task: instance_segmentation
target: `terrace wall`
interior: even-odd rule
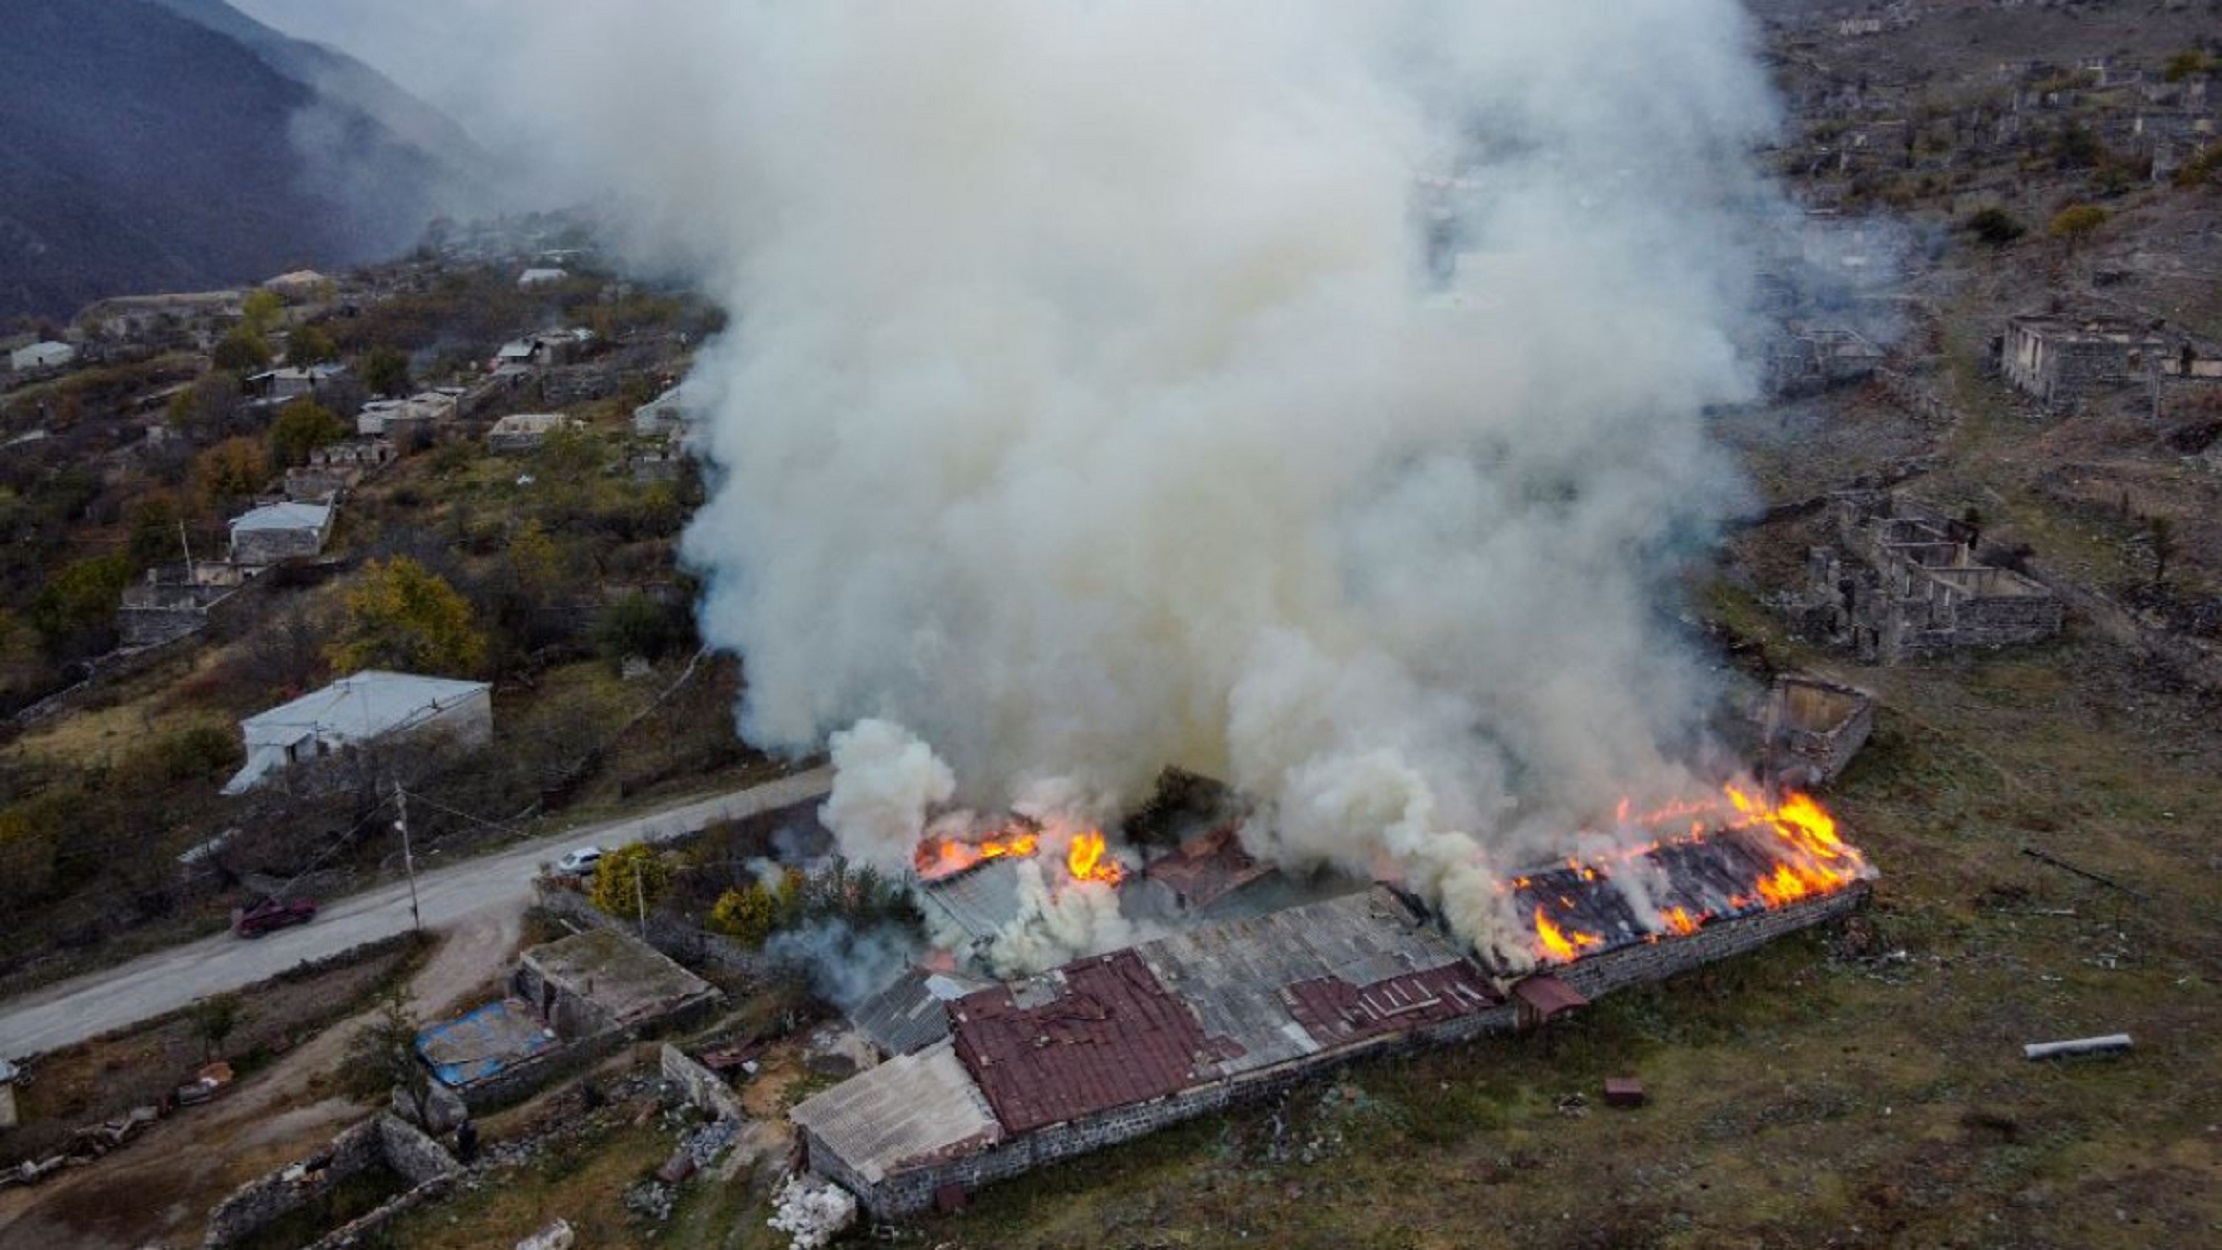
[[[345,1130],[331,1142],[329,1163],[316,1181],[303,1184],[288,1178],[282,1168],[244,1186],[211,1213],[203,1250],[219,1250],[244,1239],[351,1178],[377,1167],[389,1169],[405,1186],[404,1190],[368,1213],[313,1242],[313,1250],[342,1250],[359,1244],[407,1210],[444,1194],[461,1169],[451,1155],[428,1135],[391,1115],[381,1114]]]
[[[810,1169],[851,1191],[877,1218],[894,1219],[924,1210],[945,1185],[970,1189],[1151,1133],[1181,1122],[1269,1095],[1358,1059],[1468,1041],[1484,1034],[1511,1032],[1517,1025],[1516,1007],[1508,1003],[1405,1034],[1386,1036],[1261,1071],[1046,1127],[955,1158],[925,1161],[871,1183],[810,1132],[802,1133]],[[1797,930],[1835,918],[1861,903],[1868,891],[1862,884],[1808,903],[1712,924],[1687,937],[1629,947],[1584,959],[1557,974],[1591,999],[1625,986],[1657,981],[1749,950]]]

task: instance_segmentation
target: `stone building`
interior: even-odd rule
[[[196,632],[207,624],[210,611],[244,585],[248,571],[230,562],[196,561],[189,565],[182,562],[148,568],[142,581],[124,588],[117,621],[124,646],[153,646]]]
[[[284,480],[284,490],[288,499],[297,502],[329,502],[345,491],[352,489],[366,477],[374,474],[398,457],[398,451],[393,441],[383,438],[364,438],[312,449],[305,465],[288,468]]]
[[[2056,636],[2065,621],[2060,600],[2035,580],[2014,571],[1980,564],[1971,555],[1972,530],[1926,506],[1884,491],[1838,491],[1831,501],[1841,547],[1817,547],[1808,556],[1808,586],[1784,603],[1798,632],[1815,640],[1851,646],[1864,662],[1887,664],[1969,648],[2028,644]]]
[[[314,1156],[279,1169],[241,1187],[210,1213],[203,1248],[209,1250],[254,1243],[272,1224],[346,1186],[375,1189],[381,1199],[367,1211],[310,1243],[314,1250],[380,1243],[379,1230],[413,1209],[446,1195],[462,1175],[462,1168],[448,1151],[417,1127],[383,1112],[344,1131]]]
[[[251,567],[272,565],[285,560],[312,558],[320,554],[330,531],[334,510],[329,504],[282,502],[255,509],[229,522],[231,559],[235,564]]]
[[[488,434],[488,449],[497,454],[513,454],[532,451],[542,445],[551,434],[559,430],[579,427],[581,422],[561,414],[529,413],[500,417]]]
[[[379,399],[366,402],[356,416],[357,433],[367,437],[384,437],[398,444],[405,443],[451,424],[458,415],[458,393],[434,390],[399,399]]]
[[[872,1068],[795,1106],[791,1112],[810,1170],[847,1188],[882,1219],[917,1212],[952,1190],[962,1192],[1274,1092],[1362,1056],[1511,1030],[1625,985],[1655,980],[1734,954],[1844,912],[1865,895],[1857,886],[1784,907],[1719,917],[1684,937],[1617,940],[1552,974],[1504,976],[1469,958],[1421,907],[1392,888],[1377,886],[1357,894],[1188,932],[1073,963],[1026,980],[975,992],[947,1004],[949,1036]]]
[[[2100,389],[2151,381],[2161,372],[2170,347],[2166,340],[2148,328],[2115,318],[2072,318],[2060,316],[2024,316],[2011,319],[1999,347],[1999,368],[2008,382],[2050,408],[2069,408]]]
[[[1878,700],[1869,691],[1810,674],[1778,674],[1762,710],[1762,765],[1767,777],[1778,782],[1807,788],[1825,784],[1841,774],[1872,733]]]

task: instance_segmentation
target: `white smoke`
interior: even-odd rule
[[[1101,808],[1133,802],[1166,764],[1221,777],[1275,805],[1248,838],[1274,859],[1401,876],[1482,942],[1497,926],[1493,867],[1625,792],[1673,793],[1709,686],[1654,616],[1662,590],[1739,492],[1699,413],[1751,393],[1736,343],[1748,276],[1739,235],[1769,194],[1747,158],[1775,115],[1735,0],[1630,0],[1606,6],[1473,1],[1082,0],[670,0],[643,18],[626,6],[554,8],[519,28],[520,65],[592,63],[613,89],[562,115],[561,151],[630,195],[637,244],[693,269],[738,320],[698,365],[725,399],[706,430],[715,490],[687,534],[685,554],[708,578],[703,634],[747,658],[744,735],[798,753],[832,737],[841,777],[827,815],[852,855],[891,867],[936,806],[955,797],[993,811],[1051,778]],[[1116,936],[1049,908],[1028,929],[1093,944]]]

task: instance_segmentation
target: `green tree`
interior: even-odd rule
[[[398,1092],[415,1114],[414,1119],[423,1123],[431,1094],[430,1071],[416,1054],[416,1039],[420,1030],[403,989],[387,993],[380,1001],[376,1014],[350,1038],[345,1069],[349,1090],[365,1100]]]
[[[668,891],[672,882],[672,870],[651,845],[636,842],[616,849],[603,856],[597,865],[588,896],[593,905],[608,915],[625,918],[637,918],[644,907],[652,911]]]
[[[242,1002],[236,993],[225,992],[200,1000],[192,1009],[193,1032],[204,1043],[204,1061],[219,1055],[224,1042],[236,1028],[242,1014]]]
[[[283,315],[284,301],[278,294],[270,290],[258,288],[245,296],[241,306],[243,326],[258,338],[265,338],[277,328]]]
[[[240,436],[222,441],[205,450],[195,459],[193,473],[195,486],[209,510],[228,514],[235,511],[268,481],[268,458],[264,447],[256,439]]]
[[[183,517],[175,497],[167,491],[155,490],[140,497],[126,509],[130,528],[129,553],[134,569],[143,569],[183,558],[180,528]]]
[[[211,359],[215,368],[234,375],[245,375],[267,368],[272,357],[266,338],[243,325],[227,332],[214,348]]]
[[[274,420],[268,436],[269,457],[274,466],[283,467],[304,464],[312,450],[344,439],[350,433],[347,425],[336,415],[309,397],[302,397],[285,405]]]
[[[1965,227],[1981,242],[1993,247],[2002,247],[2026,235],[2026,226],[2017,218],[2000,206],[1990,206],[1977,211],[1968,218]]]
[[[339,355],[337,345],[329,334],[320,327],[309,325],[292,332],[288,342],[287,363],[297,367],[335,362]]]
[[[2206,52],[2197,48],[2190,48],[2179,52],[2170,58],[2164,69],[2164,79],[2170,83],[2177,83],[2191,76],[2207,72],[2212,62]]]
[[[733,938],[752,948],[760,948],[772,933],[777,906],[772,895],[760,881],[743,888],[729,889],[722,894],[712,909],[708,926],[714,931]]]
[[[411,557],[368,562],[356,584],[343,595],[344,610],[339,637],[326,652],[336,670],[351,672],[373,667],[465,677],[478,671],[485,661],[489,640],[476,623],[470,603],[445,580]]]
[[[406,393],[411,385],[408,355],[388,345],[372,349],[365,361],[362,374],[365,387],[374,395],[397,397]]]
[[[2103,207],[2087,204],[2076,204],[2063,209],[2053,217],[2048,227],[2048,233],[2067,242],[2072,249],[2086,239],[2109,219],[2110,215]]]
[[[243,396],[239,380],[234,374],[219,370],[206,374],[171,398],[167,408],[168,423],[175,429],[198,441],[212,441],[225,433],[240,410]]]
[[[604,610],[594,629],[594,641],[602,655],[613,662],[620,662],[630,656],[638,656],[654,661],[690,648],[694,645],[691,615],[684,607],[668,606],[641,594],[633,593],[619,599]]]
[[[119,552],[72,562],[48,583],[32,601],[28,616],[50,653],[72,652],[78,654],[106,649],[119,608],[121,593],[133,575],[129,554]]]

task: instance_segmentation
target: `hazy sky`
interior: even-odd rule
[[[420,97],[453,113],[468,126],[486,101],[472,87],[482,80],[471,68],[486,61],[486,39],[499,38],[502,15],[518,10],[515,0],[444,0],[436,5],[420,0],[229,0],[235,8],[286,33],[337,47],[368,63]]]

